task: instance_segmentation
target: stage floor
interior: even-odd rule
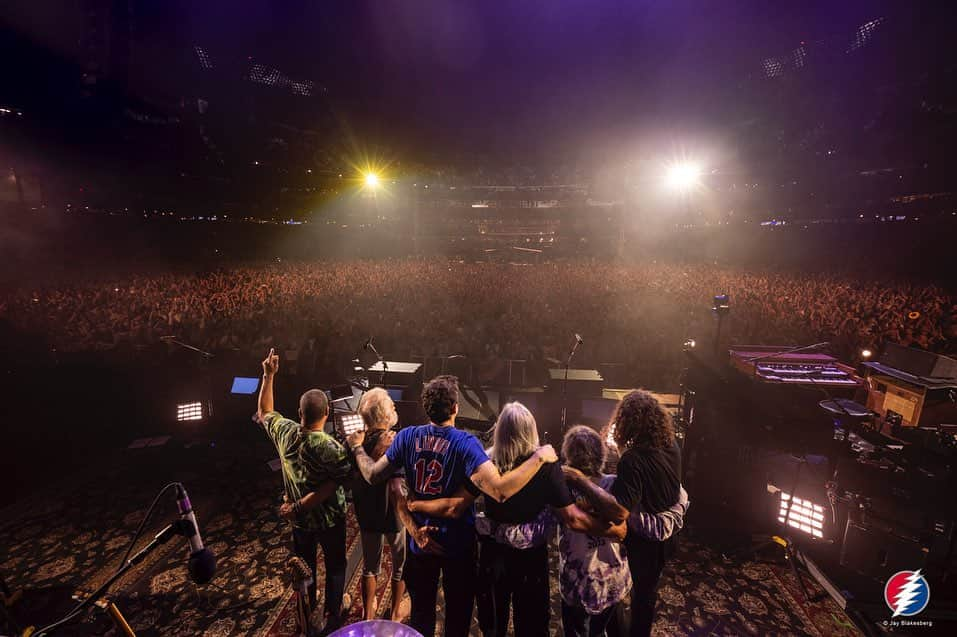
[[[13,618],[22,626],[52,622],[72,607],[71,595],[81,590],[91,590],[111,575],[155,493],[168,481],[182,481],[188,489],[206,542],[218,555],[219,569],[212,583],[198,590],[187,578],[184,541],[173,540],[118,582],[109,594],[139,636],[277,636],[296,635],[293,594],[287,568],[290,529],[276,514],[282,479],[266,465],[273,455],[270,443],[245,434],[232,441],[189,443],[174,438],[160,446],[118,450],[93,461],[82,475],[64,475],[57,485],[22,497],[1,512],[0,573],[11,589],[23,591],[23,598],[13,609]],[[678,553],[663,575],[655,633],[661,635],[855,635],[859,633],[831,599],[810,604],[802,602],[796,584],[786,568],[749,562],[727,565],[705,537],[686,531]],[[361,558],[355,522],[350,512],[348,539],[348,589],[353,599],[353,617],[359,620],[359,567]],[[108,635],[113,624],[98,611],[57,635]],[[143,537],[149,538],[177,515],[171,495],[162,500]],[[553,578],[551,635],[561,635],[557,582]],[[380,579],[381,612],[388,612],[389,560]]]

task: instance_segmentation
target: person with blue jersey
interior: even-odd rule
[[[458,381],[454,376],[438,376],[424,386],[422,394],[423,406],[430,419],[429,424],[404,429],[398,433],[385,454],[377,460],[370,458],[363,449],[364,431],[354,433],[346,439],[362,475],[371,484],[381,482],[400,469],[404,470],[412,499],[431,500],[451,497],[464,486],[502,503],[523,488],[537,473],[543,464],[557,462],[557,455],[550,445],[539,448],[525,461],[503,476],[475,437],[454,427],[459,401]],[[419,533],[412,533],[403,577],[412,601],[410,625],[426,637],[434,637],[438,581],[441,574],[446,608],[445,637],[464,637],[468,635],[473,611],[477,570],[474,512],[471,508],[458,518],[433,517],[423,514],[413,514]],[[426,541],[419,541],[423,532],[428,534]]]

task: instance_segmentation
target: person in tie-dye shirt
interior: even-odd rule
[[[279,368],[279,356],[271,349],[263,363],[264,374],[260,390],[257,416],[275,446],[280,458],[286,500],[279,513],[293,523],[293,547],[295,554],[303,558],[311,568],[313,581],[309,591],[314,603],[316,594],[317,548],[322,545],[326,573],[324,605],[328,628],[340,625],[344,616],[343,594],[345,582],[346,558],[345,494],[341,483],[349,478],[353,470],[347,451],[333,438],[323,431],[329,412],[328,398],[322,390],[315,389],[305,392],[300,399],[300,422],[285,418],[274,409],[273,380]]]

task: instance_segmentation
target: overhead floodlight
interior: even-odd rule
[[[687,191],[692,189],[699,185],[702,173],[701,167],[696,162],[679,162],[668,167],[665,177],[665,181],[668,187],[676,190]]]
[[[367,187],[373,188],[377,188],[380,182],[379,177],[375,173],[369,172],[364,176],[364,182]]]

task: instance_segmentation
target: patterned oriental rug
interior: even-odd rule
[[[95,588],[112,574],[154,494],[164,484],[154,476],[180,480],[188,487],[206,542],[218,556],[218,572],[211,583],[199,588],[187,579],[185,542],[176,537],[114,585],[109,594],[139,636],[289,637],[298,633],[291,573],[287,572],[290,540],[289,526],[276,515],[281,480],[264,465],[270,458],[270,448],[244,447],[228,450],[218,447],[131,450],[100,466],[113,467],[80,480],[73,477],[55,489],[0,512],[0,573],[11,589],[23,591],[23,598],[12,610],[18,626],[47,624],[62,615],[73,606],[72,595]],[[687,537],[662,577],[656,635],[780,635],[847,636],[860,634],[831,599],[805,604],[788,568],[754,563],[728,565],[699,539]],[[347,589],[353,599],[350,620],[361,619],[361,553],[355,519],[350,510],[347,537],[348,560]],[[113,625],[101,611],[94,610],[56,635],[115,635]],[[171,496],[160,505],[137,549],[176,515]],[[379,581],[379,616],[387,615],[391,603],[389,582],[392,563],[387,551]],[[562,635],[557,580],[553,578],[551,635]],[[553,550],[552,571],[558,570]],[[441,624],[443,602],[438,603]],[[481,634],[473,622],[473,635]],[[320,558],[319,578],[324,576]]]

